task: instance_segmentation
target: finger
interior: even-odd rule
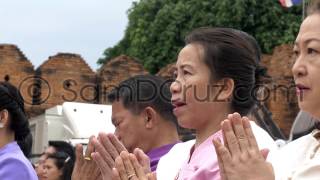
[[[229,149],[226,137],[225,138],[225,133],[223,129],[223,125],[224,121],[228,120],[226,118],[225,120],[221,122],[220,126],[221,126],[222,133],[224,145],[227,149]]]
[[[95,168],[93,171],[92,177],[94,177],[92,178],[96,180],[101,179],[102,175],[101,174],[100,168]],[[110,177],[111,171],[110,169],[109,173],[110,171],[109,175]]]
[[[94,146],[92,142],[92,141],[95,137],[96,136],[91,136],[89,139],[88,145],[85,153],[85,157],[90,157],[91,153],[94,152]]]
[[[239,144],[232,127],[230,121],[231,120],[224,120],[222,125],[222,129],[225,137],[225,143],[229,144],[228,145],[228,149],[231,155],[232,156],[241,154],[240,153],[240,148]]]
[[[249,146],[255,150],[255,151],[259,151],[259,148],[255,137],[252,130],[249,119],[247,117],[243,117],[243,122],[245,131],[248,138]]]
[[[156,176],[156,172],[151,172],[153,173],[149,173],[147,176],[147,179],[150,180],[157,180]]]
[[[216,153],[218,161],[219,168],[220,172],[220,175],[222,180],[226,180],[225,168],[224,163],[225,162],[231,161],[231,158],[230,153],[229,153],[227,148],[224,149],[228,152],[223,152],[223,148],[220,139],[213,139],[213,143]]]
[[[239,113],[234,113],[231,119],[232,125],[235,133],[238,140],[238,141],[240,148],[241,152],[246,153],[248,152],[249,144],[248,139],[245,132],[242,121],[242,119]]]
[[[114,160],[104,147],[98,140],[93,140],[93,143],[95,147],[96,152],[100,152],[99,153],[103,159],[108,165],[111,168],[115,167],[114,166]]]
[[[77,162],[82,163],[84,159],[83,154],[83,146],[81,144],[77,144],[76,147],[76,165],[77,163]]]
[[[92,160],[90,163],[90,167],[89,171],[90,169],[89,173],[91,178],[94,179],[99,179],[100,175],[101,177],[101,172],[100,168],[97,164],[96,161]],[[95,153],[95,152],[91,154],[91,158]],[[109,171],[109,175],[111,172],[111,168]]]
[[[122,151],[127,151],[127,150],[124,146],[118,139],[114,134],[109,134],[107,135],[110,141],[113,145],[117,151],[119,155]]]
[[[112,171],[112,180],[122,180],[119,172],[116,168],[113,168]]]
[[[76,147],[75,152],[76,156],[75,165],[74,163],[74,168],[73,170],[71,179],[74,180],[80,179],[78,177],[78,176],[81,172],[81,168],[83,163],[83,148],[81,144],[77,144]]]
[[[103,178],[100,172],[100,175],[95,179],[98,180],[103,180],[107,178]],[[112,179],[112,174],[110,175],[111,177]]]
[[[130,154],[129,157],[134,169],[136,174],[139,179],[142,178],[146,178],[146,174],[143,169],[143,168],[139,163],[137,159],[134,154]]]
[[[95,162],[99,168],[100,169],[100,173],[104,174],[103,175],[103,177],[107,176],[109,176],[107,175],[111,173],[111,169],[101,156],[99,153],[100,152],[94,152],[93,154],[92,152],[92,157]]]
[[[121,156],[118,156],[115,160],[115,167],[118,172],[121,179],[122,180],[126,180],[129,178],[127,178],[128,176],[124,165],[122,160]]]
[[[106,133],[99,133],[99,139],[100,143],[104,146],[104,148],[110,155],[114,160],[117,156],[119,156],[120,152],[119,154],[118,151],[117,151],[115,146],[111,143]]]
[[[139,163],[143,168],[145,173],[149,173],[151,172],[150,161],[149,157],[140,149],[139,148],[135,148],[137,149],[134,149],[133,153],[134,153]]]
[[[264,160],[266,160],[269,153],[269,149],[264,149],[260,150],[261,155],[263,156]]]
[[[125,151],[122,151],[120,155],[122,159],[124,165],[128,176],[133,175],[131,174],[135,174],[135,170],[133,166],[129,157],[129,153]]]

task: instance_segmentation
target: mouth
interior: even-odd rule
[[[181,110],[181,109],[187,105],[184,101],[180,100],[172,100],[172,105],[174,106],[173,113],[177,116]]]
[[[173,104],[174,108],[178,108],[186,105],[186,103],[180,100],[172,100],[172,106]]]
[[[305,92],[309,90],[310,90],[310,88],[304,85],[300,84],[296,84],[296,91],[297,95],[301,95]]]

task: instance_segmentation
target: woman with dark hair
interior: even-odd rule
[[[183,146],[183,148],[187,148],[187,152],[180,154],[186,158],[180,166],[180,170],[177,170],[175,179],[188,180],[204,179],[216,180],[220,180],[220,171],[217,157],[212,155],[216,153],[211,141],[217,138],[223,140],[220,124],[231,112],[238,112],[242,115],[247,115],[257,101],[255,96],[256,85],[259,83],[261,68],[259,64],[259,52],[250,38],[245,37],[246,34],[234,29],[228,28],[198,28],[191,32],[186,38],[186,45],[180,52],[177,59],[175,72],[176,80],[171,84],[172,102],[174,106],[174,113],[177,118],[179,125],[185,128],[194,129],[196,133],[196,139],[194,143],[188,143],[189,147]],[[130,161],[135,162],[134,156],[126,154],[124,151],[121,156],[117,158],[115,166],[114,175],[115,179],[127,180],[125,174],[130,177],[137,176],[141,179],[145,178],[137,174],[138,170],[131,171],[139,165],[133,162],[130,168]],[[275,148],[275,145],[271,137],[262,129],[252,122],[253,127],[259,143],[259,148]],[[164,172],[163,170],[160,174],[156,173],[158,179],[172,179],[175,177],[169,176],[158,176]]]
[[[181,167],[175,179],[204,179],[219,180],[220,176],[217,157],[208,158],[208,154],[215,154],[211,141],[216,138],[222,139],[222,133],[220,127],[222,120],[226,118],[229,113],[238,112],[243,115],[247,115],[257,101],[255,94],[256,86],[259,82],[261,74],[259,73],[262,69],[257,58],[259,53],[249,38],[238,30],[227,28],[200,28],[191,32],[186,38],[186,46],[180,51],[176,65],[176,81],[172,83],[171,87],[172,97],[172,102],[175,107],[174,113],[177,117],[179,124],[183,127],[196,130],[196,139],[195,143],[189,150],[189,155]],[[260,148],[273,148],[274,144],[271,138],[267,133],[252,122],[255,127],[255,134],[257,134]]]
[[[10,84],[6,82],[0,82],[0,179],[3,180],[21,180],[36,180],[37,178],[36,174],[31,164],[27,158],[31,150],[32,138],[29,127],[29,123],[24,110],[24,101],[19,91],[15,87]]]
[[[63,153],[62,151],[51,154],[50,153],[45,161],[44,168],[44,178],[42,179],[49,180],[71,180],[71,177],[74,165],[74,161],[71,157],[71,156],[64,152]]]

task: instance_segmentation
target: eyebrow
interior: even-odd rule
[[[308,44],[312,41],[315,41],[320,42],[320,39],[312,38],[307,39],[304,43],[307,44]],[[299,41],[295,41],[294,44],[294,45],[298,45],[299,43]]]
[[[183,68],[188,67],[192,69],[194,68],[190,65],[188,64],[184,64],[179,67]]]
[[[111,117],[112,124],[115,125],[115,121],[116,121],[115,117]]]

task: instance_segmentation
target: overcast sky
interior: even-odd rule
[[[97,59],[102,56],[103,51],[107,48],[112,46],[122,39],[127,23],[127,11],[135,0],[0,0],[0,43],[15,44],[20,48],[36,68],[51,56],[61,52],[77,53],[83,57],[94,71],[99,67],[96,63]]]

